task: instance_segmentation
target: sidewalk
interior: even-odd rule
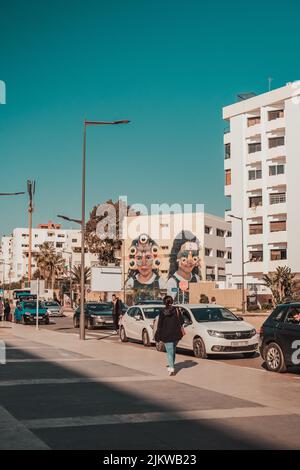
[[[300,448],[299,428],[300,421],[298,401],[300,382],[294,378],[246,367],[232,366],[213,360],[199,360],[187,355],[177,355],[178,374],[174,377],[169,377],[166,370],[166,358],[164,353],[159,353],[153,348],[137,348],[127,343],[112,343],[106,340],[87,337],[87,341],[80,341],[77,334],[67,334],[44,329],[37,331],[32,327],[8,324],[11,328],[0,329],[0,338],[6,342],[8,362],[0,371],[0,433],[11,437],[0,443],[0,448],[16,448],[17,444],[13,436],[21,428],[21,448],[147,449],[290,448]]]

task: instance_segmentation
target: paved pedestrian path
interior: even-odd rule
[[[35,331],[31,326],[14,325],[9,329],[0,329],[0,339],[6,343],[7,364],[0,366],[0,433],[6,437],[0,440],[0,449],[148,449],[226,449],[299,448],[300,411],[298,405],[300,381],[258,370],[229,366],[218,362],[198,360],[182,355],[177,355],[178,371],[176,377],[168,377],[165,365],[165,355],[151,348],[137,349],[128,344],[104,342],[89,337],[84,343],[76,335],[46,330]]]

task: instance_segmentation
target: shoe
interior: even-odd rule
[[[113,333],[115,335],[119,334],[117,333],[119,332],[115,330]]]
[[[175,376],[175,370],[172,368],[167,369],[169,370],[169,375],[171,376]]]

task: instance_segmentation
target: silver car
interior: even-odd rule
[[[44,306],[47,310],[49,317],[54,317],[63,316],[63,309],[60,304],[56,301],[47,301],[43,302]]]

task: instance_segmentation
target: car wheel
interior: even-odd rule
[[[280,347],[277,343],[272,342],[266,346],[264,353],[265,360],[267,368],[269,371],[282,373],[286,371],[287,369],[283,353]]]
[[[73,318],[73,324],[74,328],[79,328],[79,320],[75,315]]]
[[[251,352],[243,353],[243,356],[246,358],[252,358],[256,356],[256,351]]]
[[[156,343],[156,347],[157,351],[161,352],[165,352],[165,346],[163,342],[161,341],[157,341]]]
[[[45,320],[45,324],[48,325],[49,325],[50,321],[49,318],[46,318]]]
[[[151,346],[149,335],[147,331],[148,330],[143,330],[142,337],[142,341],[144,346],[147,347]]]
[[[23,325],[27,325],[28,324],[27,320],[24,315],[23,315],[21,319],[21,324]]]
[[[128,342],[128,340],[125,330],[124,326],[121,326],[120,333],[120,338],[122,342]]]
[[[193,344],[193,348],[194,356],[198,358],[206,359],[207,357],[205,346],[205,345],[202,339],[200,338],[195,338]]]

